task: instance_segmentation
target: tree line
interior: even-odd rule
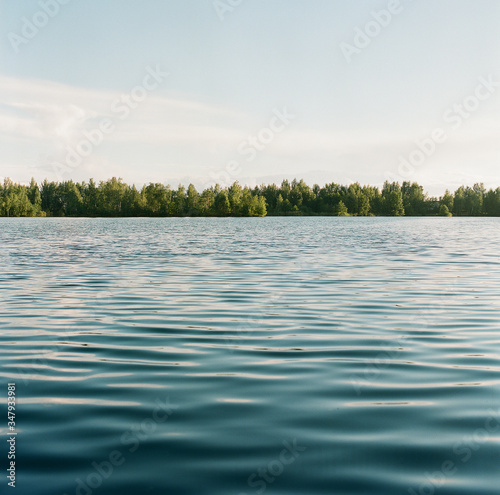
[[[257,186],[252,188],[234,182],[230,187],[213,186],[198,192],[192,183],[186,188],[180,184],[177,189],[160,183],[151,183],[139,189],[114,177],[106,181],[73,182],[72,180],[60,182],[45,181],[39,185],[32,179],[30,185],[20,185],[7,178],[0,186],[0,216],[8,217],[33,216],[96,216],[119,217],[152,216],[234,216],[299,215],[376,216],[500,216],[500,188],[486,190],[482,183],[469,187],[461,186],[452,194],[448,190],[441,197],[430,197],[424,192],[423,187],[415,182],[385,182],[382,188],[361,185],[357,183],[346,186],[334,183],[326,184],[323,188],[316,184],[311,187],[302,180],[284,181],[279,185],[274,184]]]

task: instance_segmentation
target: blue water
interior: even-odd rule
[[[1,270],[0,277],[0,399],[5,406],[8,382],[15,382],[17,398],[16,495],[240,494],[355,494],[498,495],[500,478],[500,219],[420,218],[319,218],[187,219],[0,219]],[[3,436],[0,465],[6,469],[8,444]],[[1,433],[8,435],[6,413],[0,424]],[[4,475],[0,490],[10,494]]]

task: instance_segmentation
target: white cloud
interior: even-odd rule
[[[223,107],[185,98],[172,98],[153,92],[123,119],[115,106],[127,92],[91,90],[48,81],[20,79],[0,76],[0,131],[2,135],[0,174],[24,181],[30,177],[58,179],[51,164],[65,160],[68,146],[75,147],[82,139],[86,130],[95,129],[104,118],[111,118],[117,127],[81,164],[66,177],[78,180],[91,178],[104,179],[117,174],[132,183],[144,180],[170,181],[172,177],[193,176],[205,182],[211,172],[223,170],[229,160],[238,160],[242,166],[241,177],[262,177],[287,171],[307,174],[313,170],[327,181],[347,176],[364,183],[382,180],[386,171],[396,172],[400,155],[405,156],[415,148],[415,141],[432,132],[432,126],[420,135],[410,136],[401,129],[371,128],[344,129],[306,128],[298,117],[259,152],[254,162],[248,164],[238,152],[238,145],[250,135],[254,136],[269,123],[273,109],[256,119],[255,115],[245,115]],[[471,183],[474,174],[500,183],[498,173],[499,151],[497,140],[500,124],[488,114],[474,116],[455,132],[449,132],[450,137],[420,169],[415,179],[429,185],[445,182],[452,163],[455,177]]]
[[[235,138],[235,121],[240,120],[242,116],[234,112],[195,101],[160,97],[151,92],[144,102],[138,103],[125,119],[116,106],[127,92],[95,91],[46,81],[17,79],[0,76],[0,130],[15,138],[66,140],[74,137],[85,130],[98,125],[100,120],[108,117],[121,124],[112,139],[120,141],[133,139],[142,142],[162,141],[167,133],[183,141],[196,142],[198,138],[221,139],[226,132],[228,139]],[[219,121],[225,123],[227,128],[199,124],[204,121],[210,123]]]

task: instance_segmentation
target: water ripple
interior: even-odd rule
[[[154,493],[231,495],[261,493],[296,495],[387,495],[435,493],[441,495],[497,495],[500,458],[500,341],[498,325],[500,318],[500,219],[491,218],[324,218],[194,219],[0,219],[2,269],[0,279],[0,377],[17,383],[19,456],[18,494],[46,495],[105,493],[109,495]],[[123,460],[108,477],[98,471],[117,451]]]

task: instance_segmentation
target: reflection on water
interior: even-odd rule
[[[500,458],[500,363],[499,359],[500,219],[339,218],[187,219],[0,219],[2,269],[0,275],[1,351],[0,372],[4,383],[16,381],[18,401],[17,494],[248,494],[392,494],[497,495]]]

